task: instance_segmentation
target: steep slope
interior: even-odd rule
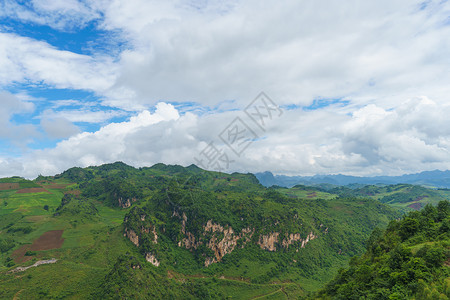
[[[351,260],[349,268],[340,270],[336,278],[329,283],[326,288],[312,298],[319,299],[446,299],[450,296],[450,202],[442,201],[435,207],[428,205],[419,212],[411,212],[400,220],[392,221],[384,233],[380,230],[375,230],[372,234],[367,245],[367,252],[360,257],[356,257]]]

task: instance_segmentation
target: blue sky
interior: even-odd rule
[[[18,175],[32,178],[40,174],[53,175],[73,166],[88,166],[120,160],[136,166],[148,166],[159,162],[186,165],[192,164],[211,142],[231,157],[234,152],[219,136],[238,117],[258,136],[228,167],[227,171],[257,172],[269,170],[277,174],[300,175],[326,174],[375,175],[396,175],[450,167],[450,123],[449,119],[450,45],[450,5],[445,1],[384,0],[371,3],[322,1],[217,1],[164,1],[124,0],[102,1],[74,0],[42,0],[22,1],[0,0],[0,121],[0,176]],[[246,112],[253,101],[263,90],[284,113],[272,116],[261,127]]]

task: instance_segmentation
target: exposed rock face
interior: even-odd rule
[[[306,244],[310,241],[317,238],[318,237],[314,235],[312,231],[307,235],[307,236],[305,240],[302,240],[301,248],[305,248]]]
[[[151,232],[153,235],[153,243],[157,244],[158,234],[157,236],[156,230],[154,226],[147,227],[141,226],[141,233],[149,234]]]
[[[282,246],[286,248],[287,248],[292,244],[295,242],[301,242],[301,248],[305,248],[306,244],[310,241],[318,237],[314,235],[312,231],[307,235],[308,236],[304,239],[302,239],[300,235],[300,233],[285,235],[287,236],[282,242]]]
[[[127,208],[131,206],[132,202],[136,202],[137,199],[135,198],[129,199],[125,199],[121,197],[119,197],[118,200],[119,206],[123,208]]]
[[[269,251],[276,251],[276,249],[275,244],[278,243],[278,238],[279,234],[278,232],[274,232],[267,235],[261,235],[259,239],[258,244],[263,249],[265,249]]]
[[[294,234],[289,234],[282,242],[282,246],[286,248],[287,248],[293,243],[297,241],[301,241],[302,240],[299,232]]]
[[[160,263],[152,253],[147,253],[145,258],[147,262],[149,262],[153,264],[153,265],[157,267],[161,264]]]
[[[181,247],[183,246],[187,249],[192,249],[190,248],[196,249],[202,243],[198,241],[197,242],[195,237],[192,233],[188,232],[187,232],[182,240],[178,242],[178,246]]]
[[[183,211],[182,218],[182,225],[181,232],[185,235],[183,239],[182,240],[178,242],[178,246],[180,247],[184,246],[187,249],[192,249],[190,248],[196,249],[201,243],[200,241],[196,241],[196,240],[195,236],[191,233],[190,232],[186,232],[186,227],[187,217],[185,213]]]
[[[244,228],[240,232],[236,232],[230,225],[222,225],[209,220],[203,227],[203,233],[199,236],[195,236],[191,232],[187,231],[186,226],[188,219],[185,213],[180,213],[175,210],[171,217],[176,217],[181,219],[181,229],[182,239],[178,241],[178,246],[188,249],[198,249],[198,246],[204,244],[214,252],[214,257],[206,257],[205,262],[206,267],[214,263],[220,262],[225,255],[230,253],[236,249],[239,239],[242,239],[242,248],[251,240],[255,232],[255,228]],[[296,233],[286,234],[282,241],[279,240],[280,232],[274,232],[264,235],[260,235],[257,244],[263,249],[270,251],[276,251],[278,245],[288,249],[290,245],[297,242],[297,249],[304,248],[308,242],[318,237],[312,231],[303,239],[300,233]]]
[[[281,244],[283,248],[287,248],[296,241],[301,243],[300,247],[305,249],[306,244],[310,241],[318,237],[311,231],[304,240],[302,239],[300,233],[286,234],[286,238],[282,240]],[[275,243],[278,243],[278,239],[279,233],[274,231],[273,233],[266,235],[261,235],[258,243],[262,249],[265,249],[269,251],[276,251]]]
[[[241,233],[235,235],[233,228],[228,226],[225,228],[219,224],[212,223],[210,219],[204,227],[204,236],[208,232],[212,232],[213,234],[212,238],[208,241],[208,246],[214,253],[215,258],[207,258],[205,261],[205,266],[209,266],[210,264],[218,262],[227,254],[232,252],[236,248],[238,239],[244,238],[244,244],[251,240],[254,231],[249,228],[245,228],[241,230]],[[219,242],[216,236],[215,232],[219,233],[223,233],[223,237]]]
[[[139,245],[139,239],[138,235],[132,230],[127,228],[125,230],[124,236],[125,236],[134,244],[138,247]]]

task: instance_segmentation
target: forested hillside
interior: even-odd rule
[[[359,257],[355,257],[351,259],[349,268],[340,270],[338,275],[314,298],[327,299],[448,299],[450,293],[450,202],[442,201],[435,207],[429,204],[419,212],[411,212],[400,220],[391,221],[385,231],[378,229],[373,232],[368,240],[366,253]]]

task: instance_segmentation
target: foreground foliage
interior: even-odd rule
[[[391,222],[384,232],[378,229],[373,232],[369,240],[366,253],[360,257],[351,258],[349,269],[341,269],[335,279],[330,283],[318,294],[317,298],[329,299],[447,299],[450,295],[450,259],[450,203],[442,200],[436,207],[428,205],[419,212],[411,212],[400,220]]]

